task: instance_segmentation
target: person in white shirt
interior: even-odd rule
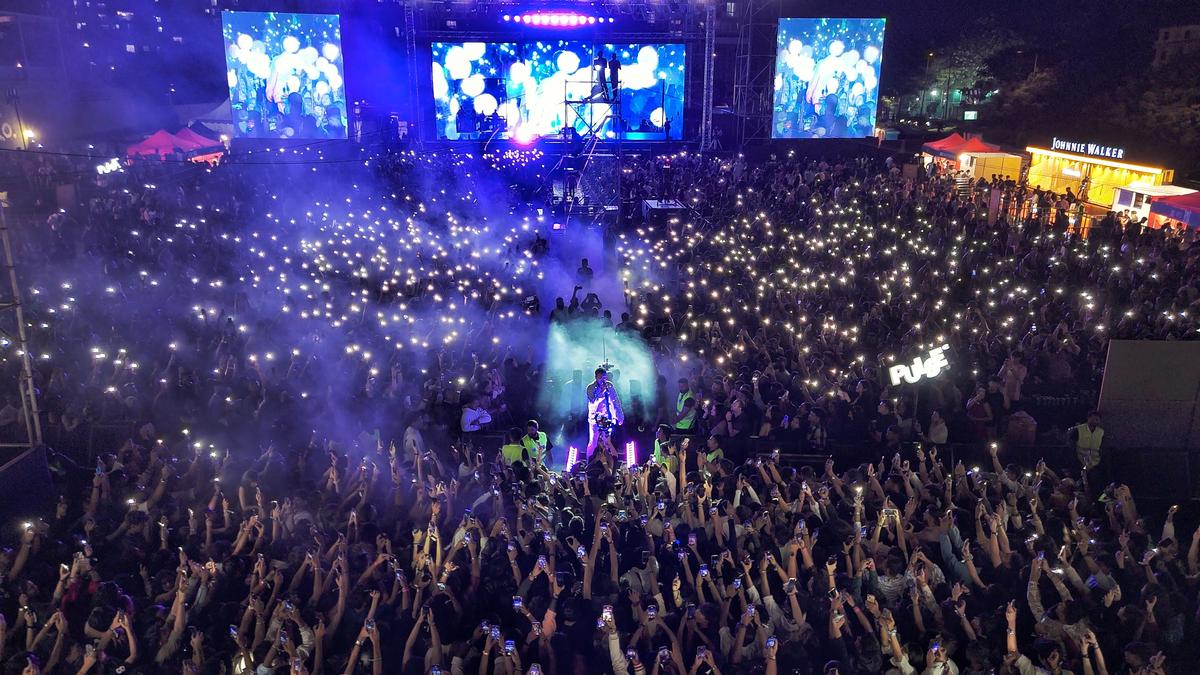
[[[473,397],[467,405],[463,407],[460,422],[461,432],[468,433],[480,431],[483,426],[492,423],[492,418],[489,411],[482,405],[479,397]]]

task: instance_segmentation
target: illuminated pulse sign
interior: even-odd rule
[[[911,365],[900,364],[888,368],[891,385],[899,385],[902,381],[912,384],[921,380],[935,377],[943,371],[949,369],[949,363],[946,356],[949,346],[944,345],[931,349],[924,359],[920,357],[915,358]]]

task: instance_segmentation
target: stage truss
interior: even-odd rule
[[[776,56],[776,33],[781,11],[781,0],[745,0],[739,3],[741,12],[738,18],[739,28],[735,69],[734,101],[738,127],[738,146],[764,142],[771,139],[772,104],[774,88],[774,68]]]

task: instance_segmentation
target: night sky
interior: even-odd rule
[[[1126,68],[1144,68],[1149,66],[1157,27],[1200,22],[1200,0],[948,0],[858,0],[852,4],[828,0],[815,2],[783,0],[783,16],[885,16],[889,21],[882,78],[885,94],[924,68],[925,55],[957,41],[965,27],[981,19],[991,19],[997,27],[1009,29],[1037,48],[1040,66],[1051,66],[1063,60],[1091,59],[1123,73]]]

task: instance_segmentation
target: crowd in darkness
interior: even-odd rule
[[[33,197],[14,221],[36,386],[56,493],[0,532],[0,658],[7,673],[69,673],[634,673],[1164,674],[1189,672],[1198,657],[1200,541],[1195,515],[1106,477],[1100,417],[1063,419],[1036,402],[1096,388],[1108,338],[1195,339],[1198,258],[1191,234],[1147,230],[1108,218],[1081,237],[1068,199],[998,179],[962,186],[944,177],[907,175],[892,157],[688,157],[634,159],[624,169],[626,198],[669,195],[689,204],[687,217],[622,229],[576,270],[580,251],[531,222],[505,230],[506,188],[487,182],[488,167],[459,156],[404,154],[361,162],[247,159],[214,166],[138,165],[104,177],[45,155],[12,162]],[[627,432],[656,431],[636,465],[602,452],[563,472],[564,450],[538,436],[539,390],[552,380],[532,337],[586,316],[646,345],[660,373],[652,394],[627,401]],[[890,385],[887,368],[945,343],[951,372],[916,384]],[[1064,442],[1076,451],[1022,465],[1011,447]],[[757,438],[829,458],[798,466],[777,453],[753,453]],[[61,182],[74,182],[78,204],[52,211],[37,199]],[[7,436],[22,432],[19,400],[11,395],[0,415]],[[566,265],[584,298],[544,286]],[[950,459],[949,443],[977,448],[977,466]],[[21,362],[10,346],[0,367],[15,382]],[[1003,190],[1003,209],[988,214],[989,191]],[[508,435],[502,452],[483,441],[490,431]]]

